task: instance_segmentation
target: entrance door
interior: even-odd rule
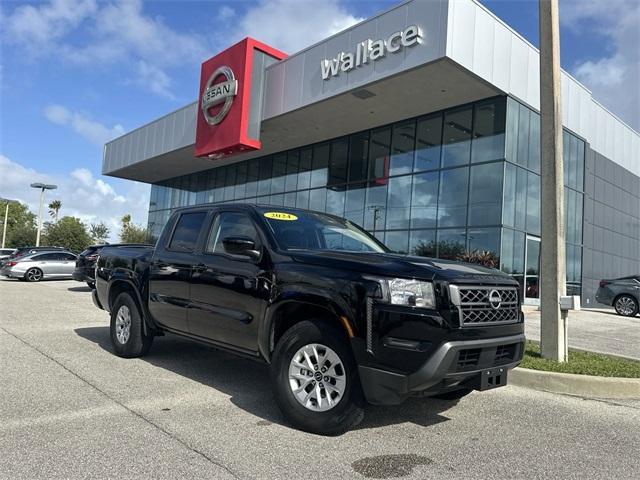
[[[539,284],[540,279],[539,275],[540,269],[540,238],[527,236],[526,239],[525,262],[524,293],[524,304],[539,305]]]

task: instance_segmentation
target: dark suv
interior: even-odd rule
[[[596,295],[597,302],[614,307],[616,311],[619,315],[632,317],[638,314],[640,302],[640,274],[608,280],[607,279],[601,280]]]
[[[73,279],[77,281],[84,282],[91,288],[95,288],[95,263],[101,250],[104,246],[104,244],[92,245],[88,247],[78,255],[75,269],[73,273]]]
[[[299,428],[321,434],[338,434],[358,423],[363,418],[362,400],[377,404],[396,404],[411,396],[443,396],[456,399],[474,390],[485,390],[506,385],[508,371],[520,363],[525,341],[518,282],[501,272],[473,264],[395,254],[368,233],[349,221],[323,213],[280,207],[224,204],[193,207],[176,211],[166,225],[155,247],[104,247],[97,262],[94,302],[111,313],[110,337],[115,353],[126,358],[147,354],[155,335],[173,333],[269,363],[275,399],[287,419]]]

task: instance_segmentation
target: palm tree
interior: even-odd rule
[[[55,218],[56,223],[58,219],[58,213],[62,206],[62,204],[60,200],[53,200],[48,206],[50,215]]]

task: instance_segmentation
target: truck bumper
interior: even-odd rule
[[[428,396],[464,388],[483,390],[506,385],[508,371],[520,363],[524,352],[525,338],[524,333],[511,336],[485,339],[444,342],[417,371],[406,375],[368,366],[359,366],[359,375],[366,400],[373,404],[388,405],[400,403],[410,396]]]

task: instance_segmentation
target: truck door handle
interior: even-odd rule
[[[194,272],[201,273],[205,272],[207,270],[207,266],[204,264],[198,264],[193,267]]]

